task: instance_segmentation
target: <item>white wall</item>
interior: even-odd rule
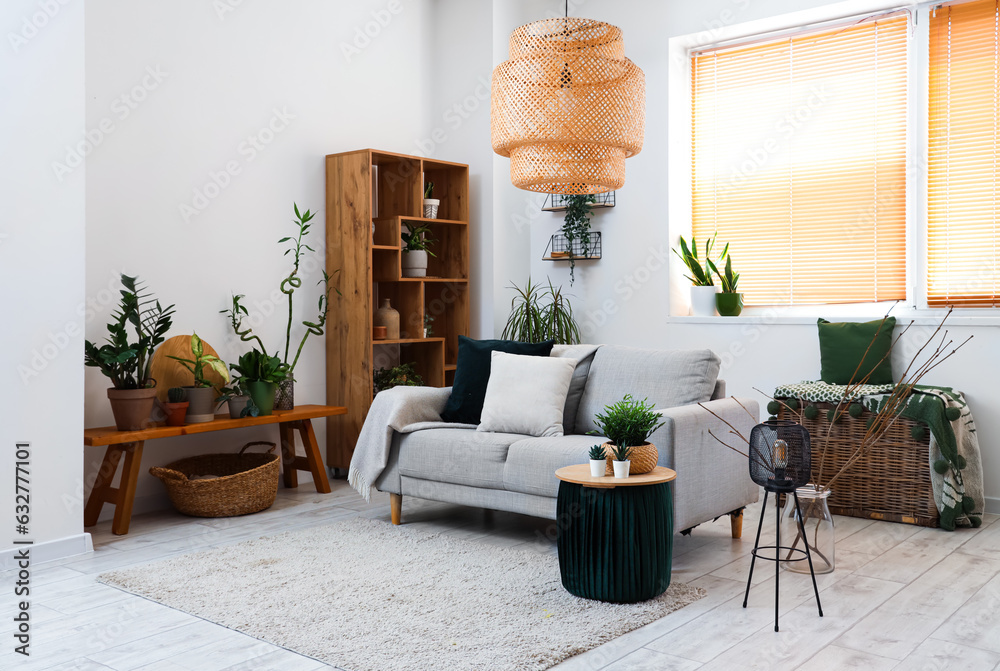
[[[13,553],[15,489],[15,441],[31,441],[29,538],[37,544],[31,553],[35,561],[87,551],[89,540],[82,527],[82,500],[75,492],[82,473],[83,387],[83,304],[84,188],[83,169],[60,180],[51,167],[69,145],[82,141],[84,128],[84,3],[47,3],[48,12],[31,0],[8,0],[0,11],[3,42],[0,46],[0,78],[4,83],[0,111],[4,160],[0,166],[0,201],[5,205],[0,225],[0,286],[4,286],[2,339],[5,364],[0,372],[0,402],[5,412],[0,428],[0,492],[4,519],[0,533],[0,569],[8,568]]]
[[[87,181],[87,297],[98,301],[118,271],[139,274],[162,301],[178,305],[171,335],[199,332],[229,363],[250,347],[238,342],[222,314],[232,292],[246,294],[251,319],[269,349],[283,348],[285,317],[271,298],[289,267],[277,240],[292,231],[292,201],[318,212],[310,242],[323,257],[325,154],[369,147],[412,154],[433,124],[428,104],[431,81],[429,2],[412,0],[293,0],[277,3],[178,1],[92,0],[87,3],[87,128],[114,127],[89,159]],[[250,439],[277,439],[277,430],[271,427],[151,442],[146,445],[136,503],[137,512],[167,505],[162,485],[146,473],[149,467],[192,454],[234,450]],[[296,403],[323,403],[325,398],[323,339],[310,337],[296,371]],[[89,368],[86,379],[86,424],[91,427],[113,423],[105,392],[107,380]],[[306,265],[294,323],[314,316],[321,264]],[[111,304],[99,304],[100,317],[87,325],[87,338],[102,339]],[[100,462],[101,450],[89,451],[85,467],[89,485]],[[235,176],[218,178],[225,188],[206,186],[229,166],[239,169]],[[448,148],[440,157],[464,162],[463,153]],[[315,422],[320,445],[324,445],[325,421]],[[197,214],[182,215],[181,206],[197,208]],[[293,342],[297,343],[303,329],[293,327]],[[251,136],[258,136],[259,151],[248,142]],[[213,195],[202,202],[194,190]]]
[[[765,316],[761,324],[749,319],[724,322],[667,317],[672,284],[667,264],[671,239],[668,224],[683,229],[689,221],[667,221],[668,144],[668,38],[702,32],[708,42],[720,35],[723,27],[830,4],[821,0],[720,0],[653,2],[637,0],[582,0],[572,4],[570,14],[609,22],[623,29],[626,53],[646,74],[646,110],[645,145],[640,155],[627,161],[626,186],[617,193],[617,208],[595,214],[592,226],[603,233],[604,259],[577,265],[577,280],[571,291],[586,340],[649,347],[681,348],[710,347],[724,356],[724,371],[731,393],[764,398],[753,390],[754,386],[770,393],[778,383],[818,378],[819,368],[815,317],[834,313],[833,309],[800,318]],[[1000,368],[993,353],[1000,343],[997,325],[955,319],[952,334],[956,341],[974,334],[974,341],[923,382],[953,386],[965,392],[976,415],[985,468],[986,488],[990,509],[1000,513],[1000,404],[992,390]],[[533,278],[542,279],[547,275],[569,287],[566,264],[540,261],[549,236],[562,224],[558,214],[540,213],[530,224],[531,249],[518,251],[528,257]],[[524,214],[524,207],[534,196],[510,186],[507,159],[498,159],[495,171],[495,226]],[[562,13],[563,2],[508,3],[505,23],[494,23],[494,41],[497,45],[514,25],[545,17],[545,11]],[[897,369],[929,333],[926,320],[917,326],[893,360]],[[495,306],[497,333],[507,315],[509,295],[498,291]],[[523,281],[524,268],[514,263],[506,270],[514,281]],[[495,56],[495,64],[507,58],[506,48]],[[685,285],[674,285],[677,294],[686,293]]]

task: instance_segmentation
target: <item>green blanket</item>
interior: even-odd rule
[[[977,527],[981,525],[985,502],[983,487],[981,456],[973,417],[963,395],[951,388],[916,385],[913,390],[901,415],[924,425],[930,434],[928,461],[932,486],[942,529],[953,530],[958,526]],[[797,384],[781,385],[775,391],[774,398],[795,398],[807,402],[838,402],[846,395],[846,386],[807,381]],[[868,385],[855,390],[848,400],[864,402],[872,412],[876,412],[885,405],[894,385]]]

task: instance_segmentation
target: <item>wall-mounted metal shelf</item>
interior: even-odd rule
[[[561,194],[548,194],[540,210],[554,212],[565,211],[567,208],[567,200],[569,196]],[[590,204],[592,209],[610,208],[615,207],[616,200],[615,191],[605,192],[606,193],[593,194],[594,202]]]
[[[583,240],[574,240],[571,249],[566,237],[560,233],[552,235],[541,260],[556,261],[567,261],[596,260],[602,258],[602,236],[600,231],[591,231],[589,245],[585,245]]]

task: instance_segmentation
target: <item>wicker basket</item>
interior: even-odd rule
[[[197,456],[176,461],[164,467],[151,467],[150,473],[163,481],[172,504],[180,513],[201,517],[225,517],[249,514],[265,510],[274,503],[278,486],[280,459],[274,452],[275,444],[264,440],[246,444],[238,454],[216,454]],[[243,453],[253,445],[269,445],[270,449],[265,453]],[[196,475],[213,475],[219,477],[203,480],[189,480]]]
[[[911,428],[919,423],[900,416],[878,442],[833,484],[829,502],[830,510],[835,514],[934,527],[939,527],[939,514],[934,501],[929,468],[929,437],[918,441],[911,436]],[[865,409],[860,417],[853,418],[845,411],[830,430],[827,412],[836,404],[817,402],[818,414],[814,419],[802,418],[802,424],[810,433],[812,445],[812,472],[814,481],[819,478],[822,467],[822,481],[828,481],[856,450],[867,429],[867,420],[873,413]],[[783,406],[778,418],[796,420]]]
[[[656,467],[658,460],[658,452],[654,444],[648,442],[643,445],[633,447],[630,456],[630,462],[629,475],[638,475],[648,473]],[[612,443],[607,442],[602,445],[606,456],[606,475],[613,475],[613,460]]]

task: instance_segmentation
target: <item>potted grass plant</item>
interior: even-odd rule
[[[718,235],[714,235],[705,241],[704,257],[699,257],[696,239],[692,236],[691,247],[688,246],[683,236],[679,238],[680,251],[674,248],[674,252],[684,263],[690,274],[684,276],[692,282],[691,293],[691,311],[693,316],[714,316],[716,312],[716,297],[719,287],[714,283],[713,276],[718,274],[717,262],[713,261],[711,255]],[[727,243],[718,259],[719,264],[727,258],[729,246]]]
[[[97,367],[114,385],[106,390],[118,430],[138,430],[147,426],[156,396],[155,381],[151,376],[150,369],[153,351],[163,340],[172,323],[173,305],[163,307],[137,278],[121,274],[123,288],[118,308],[112,317],[113,321],[107,325],[109,335],[105,343],[99,347],[93,342],[85,341],[85,366]],[[135,335],[130,343],[129,328]]]
[[[593,435],[605,435],[609,440],[604,445],[607,461],[631,461],[629,468],[630,474],[641,474],[650,472],[657,464],[658,452],[655,446],[648,441],[649,436],[663,425],[660,414],[647,399],[635,400],[629,393],[621,401],[605,407],[604,412],[596,415],[594,421],[599,430],[589,432]]]
[[[558,344],[578,344],[581,339],[579,328],[574,316],[572,306],[568,298],[563,294],[562,287],[555,287],[549,279],[547,287],[532,283],[530,276],[524,288],[514,285],[510,286],[515,292],[515,296],[512,300],[511,311],[502,334],[502,338],[525,342],[537,343],[552,339]]]
[[[593,445],[589,450],[589,457],[590,473],[591,477],[601,477],[605,475],[606,463],[604,449],[601,445]]]
[[[230,379],[226,364],[216,356],[204,353],[204,343],[195,332],[191,337],[190,343],[193,359],[169,355],[167,357],[178,362],[193,375],[193,384],[184,388],[189,406],[187,413],[187,423],[193,423],[211,422],[214,418],[216,391],[211,382],[205,378],[206,366],[220,375],[226,383]]]
[[[400,233],[403,245],[401,264],[403,277],[426,277],[428,262],[428,256],[436,256],[430,249],[430,245],[438,241],[429,237],[431,230],[427,224],[416,225],[406,224],[407,231]]]

